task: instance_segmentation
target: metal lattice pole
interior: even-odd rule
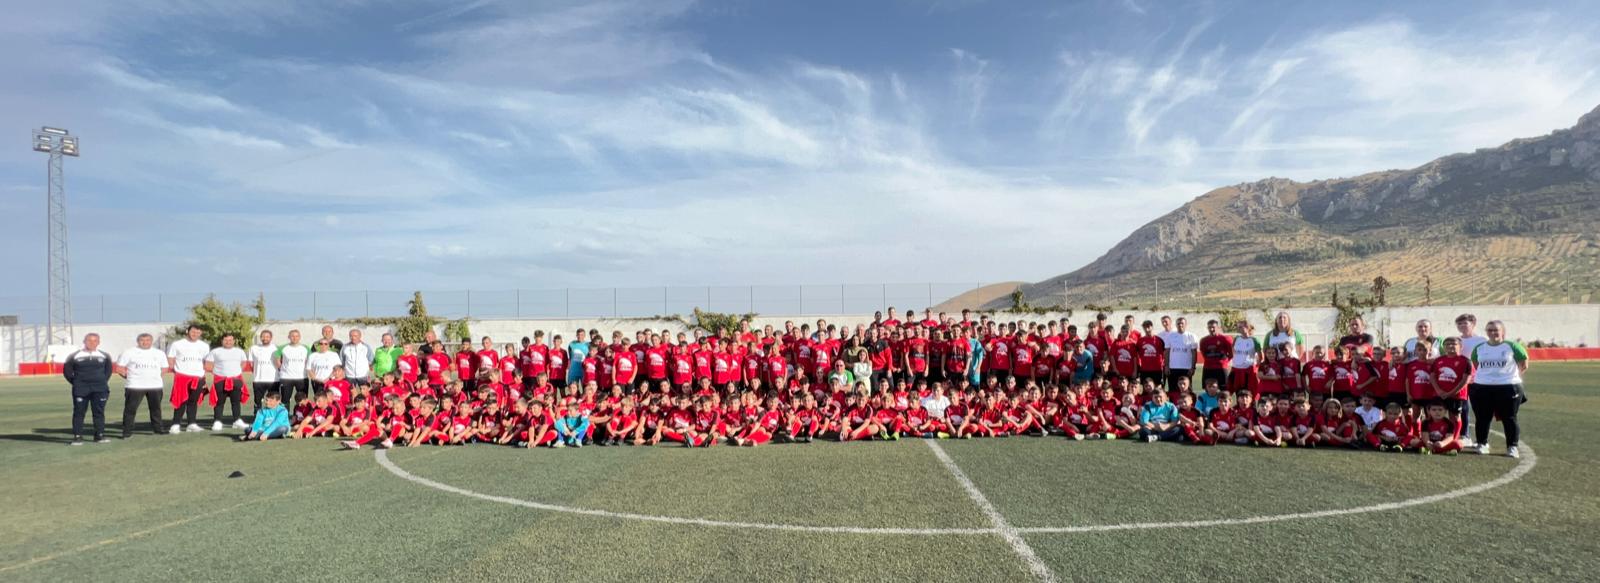
[[[48,153],[47,172],[48,177],[47,194],[47,345],[72,345],[73,339],[70,282],[70,271],[63,164],[64,156],[79,157],[79,140],[64,129],[44,127],[34,132],[33,150]]]

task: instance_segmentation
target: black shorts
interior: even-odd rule
[[[1224,390],[1228,388],[1227,375],[1227,370],[1224,368],[1206,368],[1202,370],[1202,378],[1201,383],[1198,388],[1203,390],[1205,385],[1211,381],[1215,380],[1219,388]]]

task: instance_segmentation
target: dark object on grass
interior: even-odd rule
[[[242,471],[235,470],[226,477],[231,478],[229,479],[236,478],[241,478],[245,476]]]

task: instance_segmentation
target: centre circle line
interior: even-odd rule
[[[915,528],[801,525],[719,520],[642,514],[565,506],[477,492],[411,474],[390,461],[386,450],[379,449],[373,454],[378,464],[397,477],[430,488],[471,498],[540,510],[606,518],[682,525],[811,533],[930,536],[951,535],[1004,535],[1000,528]],[[1349,508],[1241,518],[1186,521],[1129,523],[1049,527],[1017,527],[1008,525],[1015,534],[1040,534],[1085,533],[1128,530],[1205,527],[1267,523],[1291,520],[1323,518],[1393,510],[1434,503],[1479,493],[1517,481],[1531,471],[1537,463],[1537,455],[1525,440],[1521,445],[1522,456],[1517,465],[1496,479],[1442,493],[1399,501]]]

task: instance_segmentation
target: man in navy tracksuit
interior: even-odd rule
[[[94,427],[94,439],[96,443],[107,443],[104,433],[105,419],[105,406],[110,394],[108,382],[112,374],[113,360],[109,354],[99,349],[100,337],[92,333],[85,336],[83,348],[69,355],[63,365],[63,375],[71,385],[74,404],[72,445],[82,445],[84,413],[92,408]]]

